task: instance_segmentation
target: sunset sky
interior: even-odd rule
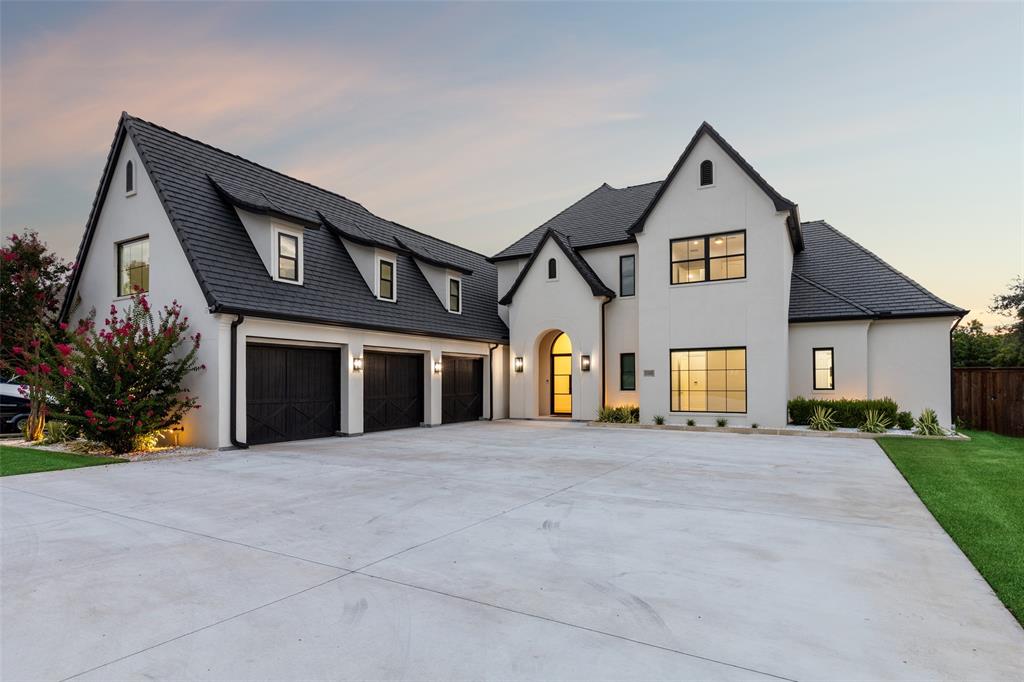
[[[66,258],[75,254],[119,114],[123,110],[345,195],[380,215],[491,255],[600,184],[631,185],[663,178],[702,120],[709,120],[782,194],[800,203],[802,218],[827,220],[936,293],[989,324],[998,321],[985,308],[1024,267],[1024,5],[1000,4],[585,4],[15,3],[0,4],[0,222],[5,233],[31,226]]]

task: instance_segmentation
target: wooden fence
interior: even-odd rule
[[[1012,368],[955,368],[953,374],[953,401],[955,417],[961,419],[966,427],[980,429],[1013,436],[1024,436],[1024,367]]]

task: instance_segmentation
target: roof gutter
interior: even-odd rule
[[[606,336],[606,306],[611,302],[612,298],[606,298],[602,304],[601,309],[601,409],[603,410],[607,408],[606,393],[607,371]]]
[[[238,314],[230,327],[230,341],[231,345],[230,360],[230,399],[229,436],[231,444],[237,449],[248,449],[248,445],[237,440],[237,329],[245,320],[244,315]]]

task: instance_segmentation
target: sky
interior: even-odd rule
[[[986,312],[992,298],[1024,271],[1024,3],[682,3],[674,4],[440,3],[26,3],[0,2],[0,229],[5,233],[32,227],[67,259],[75,255],[121,110],[355,199],[378,215],[492,255],[605,181],[618,188],[664,178],[702,120],[708,120],[781,193],[799,204],[803,220],[825,219],[940,296],[990,325],[1004,320]]]

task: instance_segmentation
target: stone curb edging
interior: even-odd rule
[[[837,431],[829,432],[804,429],[728,427],[640,424],[589,421],[586,425],[592,427],[634,429],[647,429],[673,431],[770,435],[781,436],[847,438],[860,439],[877,439],[881,437],[889,437],[931,440],[970,441],[969,437],[963,434],[940,436],[924,436],[915,434],[899,433],[872,433],[845,431]]]

